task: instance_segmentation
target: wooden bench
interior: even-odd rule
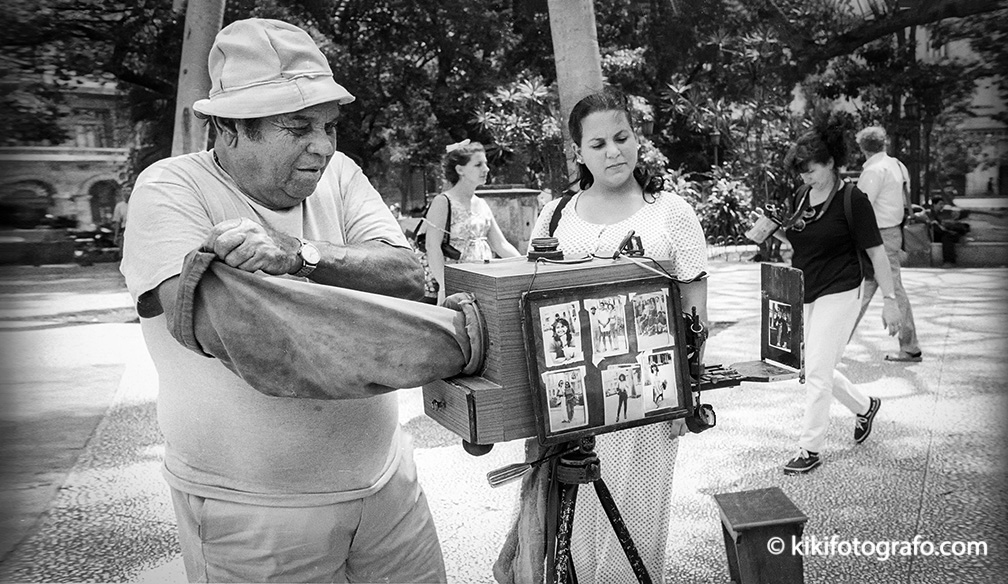
[[[719,508],[731,579],[734,584],[800,584],[804,583],[802,555],[793,553],[792,541],[801,541],[804,525],[808,519],[778,487],[718,494],[713,496]]]

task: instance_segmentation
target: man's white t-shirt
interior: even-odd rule
[[[163,315],[141,319],[142,331],[159,376],[158,419],[165,441],[164,473],[170,486],[196,495],[255,504],[293,506],[326,504],[364,497],[378,490],[395,473],[402,450],[395,393],[358,400],[318,400],[272,397],[258,392],[216,360],[190,352],[169,335]],[[224,220],[247,217],[290,235],[343,245],[379,239],[395,246],[408,247],[405,236],[381,198],[356,164],[340,152],[335,154],[313,194],[296,207],[280,211],[268,209],[244,196],[233,181],[213,160],[212,152],[208,151],[162,160],[142,172],[131,196],[121,269],[133,299],[180,273],[185,255],[202,244],[212,226]],[[352,361],[352,355],[332,355],[333,361]]]
[[[879,152],[868,158],[864,164],[862,172],[856,186],[867,195],[875,212],[877,224],[880,229],[892,227],[902,224],[904,216],[905,202],[904,185],[909,183],[909,177],[905,168],[899,160],[889,156],[884,152]]]

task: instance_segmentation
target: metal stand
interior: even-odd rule
[[[557,460],[551,477],[547,507],[547,581],[556,584],[577,584],[570,549],[570,545],[577,492],[580,485],[591,483],[594,487],[602,507],[626,555],[630,565],[639,582],[643,584],[651,584],[651,579],[638,553],[624,522],[608,489],[601,477],[599,458],[594,451],[595,436],[581,438],[579,446],[575,452],[563,455]],[[555,532],[555,538],[550,536]]]

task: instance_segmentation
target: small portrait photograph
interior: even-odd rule
[[[542,336],[545,355],[545,366],[550,367],[565,364],[575,363],[583,360],[583,354],[580,331],[580,323],[577,303],[567,303],[547,306],[540,308],[540,322],[542,326]]]
[[[644,413],[669,408],[674,408],[680,405],[675,383],[676,375],[674,356],[672,352],[657,352],[646,355],[646,370],[644,374]]]
[[[602,357],[624,354],[629,350],[627,335],[627,326],[625,314],[625,296],[612,296],[596,299],[586,299],[584,303],[589,317],[592,334],[592,344],[593,354],[596,362]]]
[[[631,420],[644,418],[644,404],[641,368],[637,363],[632,365],[621,365],[608,367],[601,372],[602,383],[605,400],[605,425]]]
[[[542,375],[548,403],[549,427],[551,432],[562,432],[572,428],[581,427],[587,425],[587,411],[585,401],[584,366],[570,369],[548,372]]]
[[[792,310],[790,305],[772,300],[769,300],[767,324],[768,323],[768,345],[784,351],[790,351],[792,326],[791,319]]]
[[[637,346],[639,351],[671,346],[673,342],[669,329],[667,294],[663,289],[662,291],[631,295],[631,300],[637,337]]]

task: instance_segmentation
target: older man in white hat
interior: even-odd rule
[[[187,350],[168,334],[165,313],[173,315],[179,276],[187,253],[201,247],[238,270],[309,279],[317,283],[407,298],[423,296],[423,273],[396,221],[358,166],[336,150],[336,129],[340,108],[355,98],[335,81],[327,61],[309,35],[297,27],[276,20],[251,19],[234,22],[219,33],[208,59],[212,85],[209,97],[193,105],[214,129],[214,149],[159,161],[139,175],[132,196],[121,269],[140,312],[143,334],[159,375],[158,420],[166,441],[163,473],[171,488],[187,575],[191,581],[445,582],[442,554],[425,496],[417,483],[412,452],[399,427],[395,392],[364,399],[329,400],[277,397],[260,393],[221,363]],[[311,342],[311,322],[300,342]],[[334,361],[353,360],[351,355],[331,355]]]

